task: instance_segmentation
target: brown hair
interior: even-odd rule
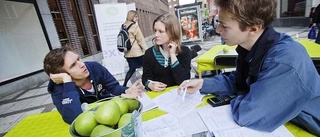
[[[64,58],[67,52],[72,50],[67,46],[65,46],[61,48],[57,48],[50,51],[45,57],[43,63],[43,67],[45,72],[49,75],[50,73],[54,74],[63,72],[62,68],[64,64]]]
[[[215,0],[215,4],[222,10],[227,12],[231,18],[239,22],[239,26],[240,30],[244,31],[247,27],[255,25],[262,25],[262,28],[265,28],[270,25],[273,21],[275,17],[277,4],[276,0]]]
[[[153,29],[155,24],[155,23],[159,21],[165,25],[165,30],[167,34],[168,32],[169,38],[170,36],[169,40],[175,42],[178,46],[176,51],[177,53],[181,52],[181,35],[180,26],[177,17],[171,14],[167,13],[165,14],[163,14],[156,18],[153,23]],[[159,48],[159,45],[156,45],[157,48]]]
[[[126,19],[128,21],[132,21],[132,23],[134,18],[137,14],[137,11],[131,10],[129,11],[128,11]]]

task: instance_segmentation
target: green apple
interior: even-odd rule
[[[95,127],[92,131],[90,135],[90,137],[99,137],[103,136],[104,137],[121,137],[118,135],[122,135],[117,132],[115,132],[113,133],[111,132],[116,131],[112,128],[104,125],[99,125]],[[111,133],[112,133],[113,134],[109,134]]]
[[[120,109],[121,115],[122,115],[128,112],[129,108],[129,105],[127,103],[124,99],[117,97],[115,97],[111,99],[113,101],[117,103]]]
[[[104,124],[108,126],[113,126],[117,124],[120,118],[121,114],[119,106],[114,101],[108,100],[110,101],[106,101],[100,105],[98,109],[97,109],[95,114],[95,118],[98,123]]]
[[[138,109],[140,105],[139,101],[135,99],[125,99],[125,100],[129,106],[129,111],[127,112],[133,112],[133,111]]]
[[[131,122],[132,117],[132,113],[125,113],[127,114],[123,114],[120,119],[118,123],[118,128],[120,128],[126,125]]]
[[[223,52],[225,55],[228,51],[228,49],[227,48],[223,48]]]
[[[95,121],[95,116],[93,111],[86,111],[82,113],[75,119],[74,127],[75,125],[75,129],[78,134],[82,136],[89,136],[92,131],[96,126],[98,124],[96,120]]]

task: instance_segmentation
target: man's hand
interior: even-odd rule
[[[179,86],[178,91],[179,94],[183,89],[187,88],[187,93],[190,94],[191,94],[199,90],[199,88],[200,90],[203,84],[203,79],[193,79],[191,80],[187,80],[183,81]]]
[[[161,91],[166,90],[164,89],[168,86],[166,84],[161,82],[155,81],[150,81],[148,85],[149,88],[153,91]]]
[[[138,80],[130,87],[124,92],[127,94],[131,94],[131,95],[136,97],[141,96],[141,94],[143,91],[144,87],[141,83],[141,79]]]
[[[67,82],[71,82],[72,80],[71,76],[66,73],[51,74],[50,72],[50,76],[51,80],[57,84],[66,83]]]

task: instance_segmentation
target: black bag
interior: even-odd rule
[[[125,52],[130,50],[132,46],[129,38],[129,33],[128,31],[130,28],[134,23],[132,23],[127,27],[126,28],[125,24],[122,24],[120,31],[117,37],[117,47],[120,52]]]

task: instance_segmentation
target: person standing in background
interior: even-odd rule
[[[320,28],[320,5],[319,3],[315,10],[313,21],[313,23],[317,28],[319,33],[320,31],[319,32]],[[320,36],[318,32],[315,42],[315,43],[320,44]]]
[[[312,25],[313,27],[313,19],[315,15],[315,9],[317,8],[313,7],[310,9],[309,17],[310,21],[309,29]]]
[[[124,24],[128,27],[129,25],[133,23],[133,24],[128,31],[129,33],[129,37],[132,47],[129,51],[125,52],[124,51],[124,56],[126,59],[129,65],[129,70],[126,75],[125,78],[123,85],[124,86],[128,85],[127,84],[127,83],[132,76],[136,70],[138,68],[142,67],[143,63],[143,57],[145,52],[147,48],[147,46],[145,42],[144,37],[139,26],[138,25],[138,15],[136,11],[132,10],[128,11],[126,20]]]
[[[178,20],[175,15],[167,14],[163,14],[156,18],[153,24],[154,36],[153,41],[155,45],[149,48],[146,52],[144,57],[143,70],[142,81],[145,86],[146,90],[158,91],[162,91],[168,86],[172,86],[179,85],[183,81],[190,78],[191,53],[189,48],[181,45],[181,32]]]

